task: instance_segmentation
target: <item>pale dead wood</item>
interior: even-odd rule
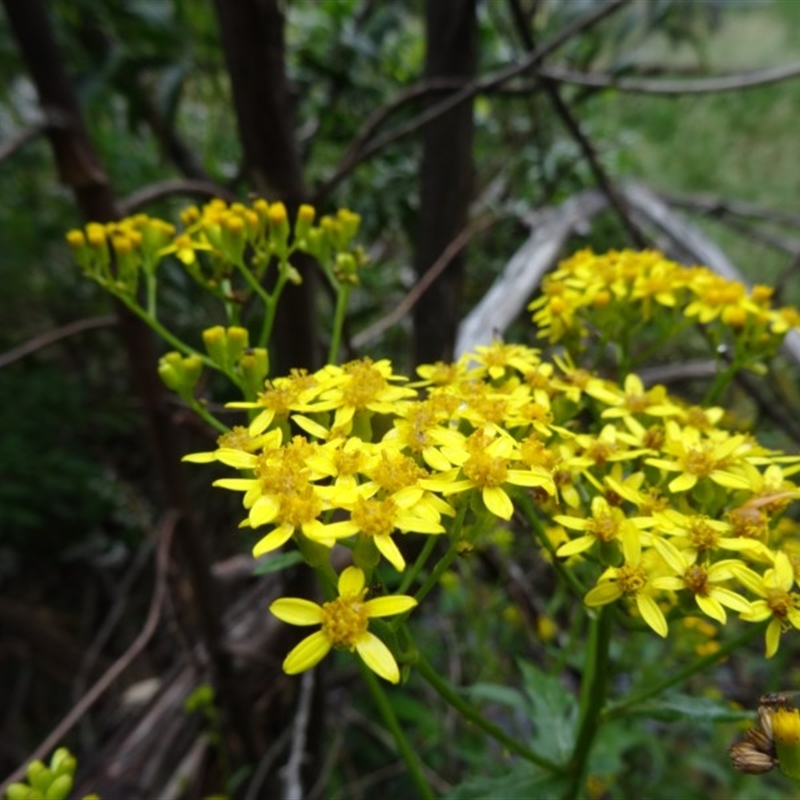
[[[502,334],[523,309],[540,280],[555,264],[569,235],[593,216],[607,206],[607,197],[599,190],[587,190],[572,197],[559,207],[539,210],[525,219],[532,229],[531,235],[510,259],[500,275],[480,302],[464,319],[459,327],[455,350],[456,357],[472,351],[476,346],[490,343],[495,335]]]

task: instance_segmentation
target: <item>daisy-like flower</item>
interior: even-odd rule
[[[583,535],[564,544],[557,551],[558,557],[566,557],[587,551],[597,542],[604,543],[619,541],[632,552],[639,546],[640,530],[652,524],[651,518],[641,517],[628,518],[620,508],[610,506],[607,500],[601,496],[594,496],[591,505],[591,517],[583,518],[567,515],[555,515],[552,520],[567,529],[581,531]]]
[[[320,534],[337,539],[344,538],[360,533],[372,539],[377,549],[392,565],[398,571],[404,570],[406,565],[405,559],[391,537],[396,530],[428,534],[437,534],[444,533],[445,529],[439,522],[418,515],[412,510],[416,503],[412,495],[402,496],[398,496],[381,499],[359,496],[350,506],[346,500],[339,505],[350,508],[351,519],[330,523],[320,528]],[[327,493],[324,487],[320,492]]]
[[[683,492],[693,488],[699,480],[706,477],[721,486],[731,489],[749,489],[749,481],[732,467],[744,464],[744,457],[753,449],[744,436],[739,435],[702,438],[699,431],[693,428],[682,428],[675,422],[669,419],[666,424],[667,441],[663,450],[674,458],[646,458],[646,463],[669,472],[677,472],[682,473],[670,482],[668,488],[673,493]]]
[[[507,521],[513,515],[513,504],[504,486],[509,485],[540,487],[550,495],[556,494],[554,481],[548,469],[532,466],[526,469],[516,469],[509,466],[512,462],[520,460],[516,442],[508,434],[493,436],[485,429],[479,429],[466,438],[456,431],[450,431],[449,442],[441,448],[442,455],[457,467],[434,478],[420,481],[420,485],[424,488],[447,495],[473,490],[479,490],[486,508],[495,515]]]
[[[658,385],[647,390],[638,375],[631,372],[626,377],[622,388],[610,383],[605,386],[599,383],[595,383],[587,387],[586,393],[608,406],[602,413],[602,418],[619,418],[646,414],[652,416],[662,417],[671,416],[679,413],[679,407],[670,401],[664,386]]]
[[[657,591],[654,581],[643,560],[640,540],[637,536],[623,538],[623,549],[625,561],[621,567],[609,567],[600,577],[596,586],[589,591],[584,599],[584,603],[590,607],[604,605],[615,601],[624,596],[633,599],[642,617],[649,627],[662,637],[666,637],[668,632],[667,620],[652,595]]]
[[[488,345],[477,345],[475,351],[464,355],[458,363],[478,363],[479,367],[471,371],[471,376],[487,376],[494,381],[503,377],[512,369],[524,374],[539,366],[540,360],[538,350],[518,344],[511,344],[498,340],[494,340]]]
[[[722,585],[734,577],[732,565],[742,563],[732,560],[719,561],[709,565],[697,563],[697,553],[678,550],[670,541],[655,536],[654,543],[655,548],[667,564],[677,574],[658,578],[652,581],[653,588],[675,591],[687,590],[693,595],[701,611],[722,624],[726,622],[725,607],[740,612],[749,612],[751,605],[745,598]]]
[[[800,595],[792,591],[795,581],[795,573],[789,557],[782,551],[775,555],[774,566],[761,576],[743,565],[734,569],[737,579],[760,598],[751,603],[750,610],[740,615],[742,619],[753,622],[760,622],[770,619],[766,632],[766,657],[770,658],[777,652],[782,632],[791,628],[800,629]]]
[[[244,401],[228,403],[226,407],[244,409],[261,409],[249,426],[250,433],[255,436],[268,428],[276,418],[280,420],[287,419],[291,411],[302,411],[307,409],[309,403],[325,385],[318,374],[309,375],[303,370],[293,370],[289,376],[276,378],[266,382],[264,391],[259,394],[255,402]]]
[[[280,598],[270,605],[270,612],[284,622],[300,626],[321,625],[321,629],[302,640],[285,658],[282,669],[288,674],[297,674],[312,668],[334,648],[356,651],[368,667],[379,676],[392,683],[398,683],[400,678],[399,667],[389,648],[376,636],[368,630],[369,619],[403,613],[418,605],[413,596],[393,595],[365,600],[365,574],[357,567],[347,567],[338,578],[338,598],[321,605],[301,598]]]
[[[351,420],[357,411],[366,411],[388,414],[394,413],[394,403],[399,400],[416,396],[416,391],[411,388],[391,385],[408,379],[393,373],[390,361],[386,359],[377,362],[367,359],[349,362],[340,368],[329,367],[330,374],[328,387],[308,410],[335,410],[334,427],[342,425]]]

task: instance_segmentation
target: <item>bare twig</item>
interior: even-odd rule
[[[488,344],[496,332],[502,333],[520,312],[543,275],[554,265],[567,238],[578,225],[585,224],[592,216],[607,207],[607,199],[598,189],[588,189],[570,198],[559,207],[541,209],[524,219],[533,231],[526,242],[516,251],[484,297],[459,325],[455,353],[459,356],[474,349],[477,345]]]
[[[41,333],[24,343],[0,355],[0,368],[5,367],[37,351],[64,339],[87,330],[117,325],[116,317],[109,315],[81,319],[60,327]]]
[[[237,199],[236,195],[224,186],[209,180],[191,179],[171,179],[149,185],[139,189],[128,196],[119,203],[121,212],[126,215],[134,212],[146,205],[160,199],[174,195],[193,195],[212,198],[219,197],[231,202]]]
[[[630,1],[628,0],[609,0],[605,4],[581,16],[558,32],[541,46],[518,62],[471,82],[421,113],[413,119],[376,138],[359,152],[342,161],[333,174],[317,188],[315,195],[318,199],[323,198],[347,175],[356,167],[386,147],[416,132],[449,111],[479,94],[494,88],[529,70],[571,38],[595,25]]]
[[[800,228],[800,214],[794,214],[784,211],[766,208],[753,204],[710,195],[678,195],[667,192],[657,192],[658,196],[671,206],[693,210],[713,216],[729,215],[768,222],[793,228]]]
[[[542,81],[544,90],[557,114],[579,147],[594,176],[597,183],[608,199],[610,205],[616,212],[623,226],[636,246],[645,248],[648,244],[647,237],[633,221],[614,183],[601,164],[594,146],[582,128],[579,121],[561,95],[557,84],[544,77]],[[527,50],[535,51],[535,41],[518,0],[508,0],[511,12],[518,34]]]
[[[448,265],[468,243],[474,235],[490,226],[495,220],[494,215],[489,214],[472,222],[463,229],[450,243],[417,283],[411,288],[405,297],[392,312],[387,315],[354,336],[352,340],[353,348],[358,349],[374,341],[385,331],[403,319],[411,310],[419,299]]]
[[[308,670],[303,675],[301,681],[298,705],[293,727],[292,740],[289,758],[282,771],[282,776],[284,783],[284,800],[303,800],[304,794],[301,772],[306,755],[306,745],[312,698],[314,689],[314,670]]]
[[[41,123],[26,128],[10,137],[0,145],[0,163],[11,156],[25,145],[44,133],[47,127],[46,123]]]
[[[555,66],[542,67],[539,71],[540,76],[562,83],[569,83],[591,88],[612,88],[628,92],[665,95],[677,95],[732,91],[759,87],[800,76],[800,62],[788,65],[749,72],[720,76],[682,80],[653,80],[629,78],[619,78],[609,73],[586,73]]]
[[[141,632],[130,646],[79,701],[29,757],[26,763],[22,765],[0,785],[0,794],[4,795],[10,784],[21,779],[25,773],[25,767],[28,762],[42,758],[60,743],[68,733],[144,649],[156,631],[167,589],[167,570],[172,536],[178,520],[178,515],[173,509],[165,514],[157,528],[156,533],[158,544],[156,556],[156,576],[155,585],[147,618]]]

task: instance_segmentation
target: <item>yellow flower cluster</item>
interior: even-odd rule
[[[172,254],[183,264],[189,274],[204,287],[216,292],[222,291],[235,271],[247,269],[250,280],[260,280],[273,257],[284,263],[294,250],[314,255],[333,279],[356,283],[357,270],[367,261],[363,251],[352,244],[360,224],[360,216],[346,209],[340,209],[334,216],[323,216],[315,226],[315,209],[308,205],[300,205],[292,230],[285,205],[281,202],[269,203],[260,197],[248,205],[237,202],[230,204],[217,198],[201,207],[190,206],[181,213],[182,228],[178,230],[168,222],[140,214],[107,224],[92,222],[83,228],[69,231],[66,238],[85,274],[108,288],[132,295],[136,291],[140,270],[151,276],[164,258]],[[299,282],[300,275],[293,269],[288,279]]]
[[[233,404],[250,410],[251,424],[221,436],[217,450],[186,457],[195,462],[217,461],[241,471],[240,477],[222,478],[215,485],[243,493],[244,526],[266,530],[253,549],[258,557],[294,540],[327,554],[335,545],[351,548],[359,575],[351,575],[339,589],[362,604],[363,578],[383,556],[397,571],[406,568],[402,539],[410,533],[455,535],[466,540],[489,519],[511,520],[520,499],[533,499],[537,514],[548,525],[553,549],[587,591],[584,601],[591,606],[620,601],[662,637],[668,633],[668,618],[703,614],[724,625],[729,610],[750,622],[767,622],[767,656],[775,654],[782,631],[800,627],[800,595],[794,590],[800,565],[797,527],[782,513],[800,494],[790,477],[800,470],[800,459],[761,447],[752,437],[719,428],[722,409],[690,407],[658,386],[649,389],[632,373],[621,386],[578,368],[565,358],[546,362],[534,348],[497,342],[454,363],[422,366],[415,384],[393,373],[390,362],[362,360],[271,380],[255,402]],[[366,619],[360,610],[357,638],[337,638],[317,607],[296,615],[297,624],[321,623],[324,629],[311,648],[317,661],[331,647],[363,644]],[[296,672],[312,664],[295,656],[290,665]],[[389,611],[396,614],[409,608],[407,599]]]
[[[613,250],[600,255],[586,249],[576,253],[546,277],[542,285],[542,293],[529,307],[542,336],[553,342],[572,336],[582,337],[598,331],[607,337],[616,327],[633,331],[656,318],[665,317],[674,324],[681,320],[696,322],[710,327],[709,332],[718,346],[730,339],[760,353],[770,353],[789,329],[800,327],[800,315],[794,307],[773,308],[770,301],[774,290],[760,284],[749,290],[741,283],[725,279],[704,266],[687,267],[669,260],[659,251]]]

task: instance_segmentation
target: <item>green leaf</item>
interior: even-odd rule
[[[530,716],[537,730],[531,744],[531,748],[542,755],[556,762],[565,763],[571,755],[575,741],[578,717],[578,709],[576,699],[562,684],[558,677],[548,675],[529,663],[521,661],[518,664],[523,676],[524,689],[529,699]]]
[[[486,798],[500,798],[504,800],[560,800],[568,786],[566,777],[554,776],[526,762],[520,762],[513,765],[508,773],[502,777],[488,778],[482,777],[462,783],[445,796],[445,800],[486,800]]]
[[[674,694],[658,700],[648,701],[631,709],[630,714],[666,721],[673,721],[681,719],[695,720],[707,722],[736,722],[744,720],[753,720],[753,711],[734,709],[728,701],[680,694]]]
[[[253,572],[254,575],[262,575],[280,571],[303,562],[303,555],[299,552],[295,550],[275,555],[270,555],[259,560],[255,566]]]

